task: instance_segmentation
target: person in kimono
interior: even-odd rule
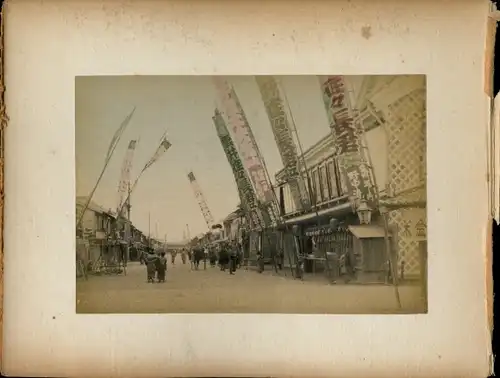
[[[229,272],[232,276],[233,275],[235,274],[237,262],[238,254],[237,248],[235,244],[231,245],[230,246],[230,256],[229,254],[230,262],[230,267]]]
[[[226,243],[222,243],[220,252],[219,257],[219,263],[221,270],[221,271],[225,271],[230,261],[230,246]]]
[[[159,258],[150,247],[145,258],[145,262],[147,271],[147,282],[150,283],[154,283],[155,280],[156,268],[157,261]]]
[[[175,249],[171,251],[171,259],[172,265],[175,265],[175,260],[177,253],[177,249],[176,251]]]
[[[155,266],[157,274],[157,279],[159,283],[161,282],[165,282],[166,277],[167,263],[167,259],[165,258],[166,252],[162,251],[159,258],[155,260]]]

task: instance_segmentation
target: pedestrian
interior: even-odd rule
[[[161,282],[165,282],[166,278],[167,263],[167,259],[165,258],[165,254],[166,254],[163,250],[160,254],[160,256],[156,261],[156,265],[157,279],[159,283]]]
[[[257,256],[258,272],[261,273],[263,272],[265,267],[264,264],[264,258],[261,250],[259,249],[257,252]]]
[[[175,265],[175,260],[177,253],[177,251],[176,250],[172,250],[171,253],[171,259],[172,265]]]
[[[229,261],[229,252],[227,247],[226,244],[221,244],[220,248],[219,257],[219,263],[220,269],[221,271],[225,271],[228,263]]]
[[[279,270],[283,270],[284,262],[284,251],[281,249],[279,249],[277,256],[277,263]]]
[[[190,261],[191,269],[192,271],[194,268],[194,251],[191,247],[188,251],[188,256]]]
[[[241,243],[236,243],[237,253],[237,269],[240,269],[242,265],[243,261],[243,249]]]
[[[199,268],[200,261],[202,260],[204,256],[204,252],[202,247],[201,246],[197,246],[193,251],[194,257],[194,264],[195,270],[198,270]]]
[[[211,267],[215,267],[217,262],[217,255],[213,248],[212,248],[210,252],[210,263]]]
[[[236,245],[232,245],[230,252],[230,274],[233,275],[235,274],[237,261],[238,254],[237,250]]]
[[[147,255],[145,258],[145,262],[147,270],[147,282],[150,283],[154,283],[155,276],[156,270],[156,261],[159,257],[154,254],[152,249],[148,249]]]
[[[203,250],[204,254],[204,270],[206,270],[206,265],[208,257],[208,252],[209,254],[208,247],[206,244]]]

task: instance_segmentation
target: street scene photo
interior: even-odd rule
[[[76,223],[76,313],[247,313],[316,314],[394,314],[427,313],[426,116],[426,80],[425,75],[277,76],[87,76],[75,77]]]

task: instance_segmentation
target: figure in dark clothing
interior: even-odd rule
[[[238,253],[237,249],[235,245],[234,244],[231,248],[230,253],[230,273],[231,275],[235,274],[237,262]]]
[[[204,252],[202,248],[201,247],[197,247],[193,250],[194,258],[194,267],[196,271],[197,269],[198,271],[200,262],[204,257]]]
[[[217,256],[215,252],[216,251],[211,250],[210,253],[210,263],[211,267],[215,267],[217,262]]]
[[[158,282],[165,282],[166,277],[167,261],[165,257],[165,252],[160,252],[160,257],[156,260],[155,261],[155,265],[157,274],[157,278]]]
[[[221,249],[219,253],[219,264],[221,271],[225,271],[229,262],[229,254],[228,247],[225,245],[221,245]]]
[[[278,252],[277,257],[276,255],[277,261],[277,265],[279,269],[279,270],[283,270],[284,262],[284,252],[281,248]]]
[[[241,266],[243,258],[242,248],[241,244],[238,243],[237,245],[236,243],[237,253],[236,267],[238,270]]]
[[[264,258],[262,253],[263,252],[259,250],[257,253],[257,258],[258,272],[261,273],[264,271]]]

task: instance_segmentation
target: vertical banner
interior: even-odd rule
[[[219,101],[221,105],[221,114],[225,116],[229,127],[228,129],[244,166],[253,185],[258,200],[263,212],[267,213],[272,225],[277,224],[279,214],[272,187],[267,177],[265,165],[263,159],[260,155],[257,143],[240,103],[234,90],[223,77],[218,76],[214,76],[213,80]]]
[[[261,223],[258,217],[258,212],[256,211],[258,204],[254,190],[233,142],[230,135],[224,120],[219,110],[215,109],[214,115],[212,118],[221,144],[233,173],[238,190],[239,195],[242,206],[245,212],[246,217],[252,229],[258,228]]]
[[[252,182],[259,200],[264,203],[273,201],[273,195],[271,186],[267,179],[265,168],[260,158],[252,131],[248,123],[234,91],[223,77],[215,76],[213,80],[215,85],[216,91],[222,106],[222,111],[225,115],[232,134],[233,139],[240,156]]]
[[[371,169],[362,158],[363,154],[359,131],[355,123],[353,114],[346,91],[346,85],[342,76],[338,75],[336,76],[329,76],[320,78],[320,82],[324,103],[335,144],[337,160],[340,173],[346,184],[349,195],[356,201],[364,201],[373,206],[376,196]]]
[[[215,224],[214,219],[209,209],[200,187],[197,181],[193,172],[191,170],[187,176],[190,183],[203,216],[209,230]]]
[[[286,179],[290,187],[291,195],[296,209],[300,210],[310,208],[309,196],[299,171],[299,163],[297,151],[289,121],[283,105],[282,94],[279,86],[273,76],[256,76],[256,81],[269,118],[277,146],[281,156],[285,171]]]
[[[118,200],[117,213],[122,210],[122,214],[118,214],[123,216],[124,203],[128,198],[128,192],[131,178],[130,176],[132,165],[133,157],[137,141],[132,139],[129,143],[126,153],[125,159],[123,163],[120,179],[118,187],[118,193],[119,197]]]

